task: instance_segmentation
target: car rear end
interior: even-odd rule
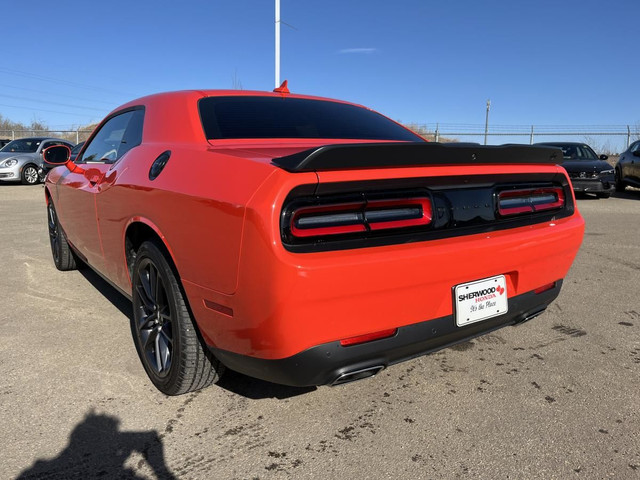
[[[247,205],[235,295],[208,304],[204,297],[196,313],[202,332],[217,358],[231,368],[259,378],[290,385],[338,384],[370,376],[390,365],[510,325],[521,323],[538,315],[555,299],[583,239],[584,221],[576,209],[571,184],[564,170],[556,164],[556,149],[529,147],[483,147],[475,145],[444,146],[437,144],[338,146],[272,160],[277,168]]]

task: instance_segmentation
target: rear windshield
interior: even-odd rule
[[[207,139],[303,138],[352,139],[406,141],[423,141],[423,139],[381,115],[361,107],[336,102],[295,98],[262,97],[258,96],[230,96],[228,97],[209,97],[199,100],[199,110],[203,126]]]

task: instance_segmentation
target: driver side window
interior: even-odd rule
[[[76,163],[98,162],[110,164],[114,163],[132,147],[126,148],[122,148],[122,144],[125,143],[125,134],[132,119],[140,111],[136,110],[132,110],[118,115],[107,121],[98,132],[86,148],[81,158]]]

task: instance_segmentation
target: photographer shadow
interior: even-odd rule
[[[148,477],[139,475],[130,467],[124,465],[132,453],[137,452],[142,455],[147,464],[158,479],[175,479],[165,462],[162,440],[155,430],[147,431],[119,431],[120,420],[116,417],[90,411],[69,435],[69,444],[56,458],[49,460],[38,460],[29,468],[23,471],[16,479],[21,480],[46,478],[51,479],[80,479],[97,478],[142,479]],[[142,460],[137,466],[143,466]]]

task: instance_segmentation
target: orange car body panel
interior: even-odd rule
[[[93,164],[83,173],[73,173],[60,166],[49,173],[46,188],[56,205],[60,222],[70,242],[94,268],[126,294],[132,294],[125,249],[127,227],[139,221],[153,229],[165,244],[175,264],[195,318],[207,344],[220,349],[264,359],[284,358],[323,343],[453,314],[452,288],[459,284],[504,273],[510,298],[565,277],[583,238],[584,222],[577,209],[569,218],[505,230],[412,243],[312,253],[294,253],[284,248],[281,241],[280,216],[286,196],[297,186],[386,178],[404,179],[425,177],[547,173],[567,174],[556,165],[448,165],[384,169],[375,169],[290,173],[271,164],[271,159],[330,143],[355,143],[351,140],[315,139],[307,141],[278,139],[206,141],[197,107],[198,99],[211,95],[270,95],[263,92],[229,91],[190,91],[144,97],[118,108],[145,107],[143,142],[113,165]],[[161,175],[152,182],[147,176],[152,162],[165,150],[172,150],[171,158]]]

